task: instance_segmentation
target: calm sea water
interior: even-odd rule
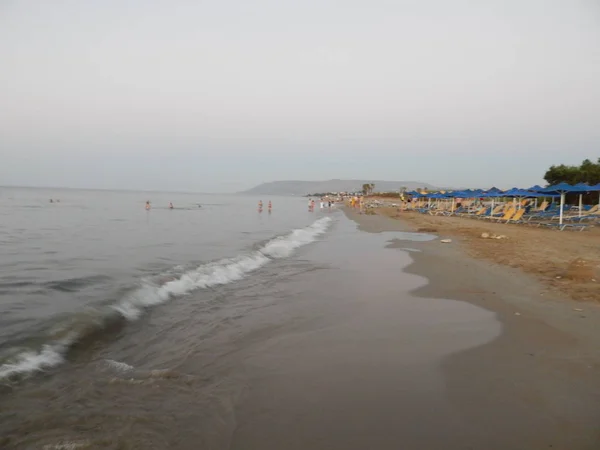
[[[330,218],[308,214],[304,198],[264,198],[265,210],[261,215],[257,211],[258,198],[234,196],[4,188],[0,192],[0,333],[0,379],[26,375],[33,370],[57,365],[70,346],[88,334],[121,319],[135,321],[148,307],[164,303],[198,289],[232,282],[261,267],[273,259],[288,256],[295,248],[312,242],[327,229]],[[273,201],[274,213],[268,214],[265,208],[269,200]],[[144,207],[147,199],[153,206],[149,212]],[[168,209],[169,201],[176,207],[172,210]]]
[[[500,327],[493,314],[461,302],[412,298],[408,292],[426,282],[402,271],[410,262],[409,252],[384,248],[391,237],[421,241],[432,237],[410,234],[374,235],[358,231],[356,225],[336,209],[310,213],[303,198],[261,198],[273,202],[273,213],[257,213],[258,197],[1,188],[0,197],[0,448],[39,449],[293,449],[297,448],[396,449],[401,441],[413,448],[435,448],[456,430],[439,371],[440,361],[449,354],[487,342],[499,333]],[[438,431],[436,435],[420,433],[424,422]],[[153,203],[150,212],[143,209],[147,199]]]

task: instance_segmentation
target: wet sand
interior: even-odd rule
[[[412,292],[418,297],[458,299],[494,312],[502,324],[503,331],[500,337],[482,346],[455,354],[444,361],[443,370],[447,398],[452,405],[454,416],[464,424],[468,424],[468,430],[462,437],[462,446],[447,446],[443,448],[554,449],[594,449],[600,446],[600,309],[591,303],[580,307],[565,299],[563,294],[546,290],[537,279],[517,269],[471,258],[459,242],[444,244],[439,239],[424,243],[406,242],[399,240],[390,243],[390,247],[410,248],[414,263],[407,268],[407,272],[426,276],[430,283]],[[376,233],[386,231],[411,231],[416,228],[409,223],[377,215],[362,215],[347,211],[363,231]]]
[[[592,226],[582,232],[576,231],[567,231],[559,232],[554,229],[534,227],[461,217],[436,216],[410,211],[399,212],[397,207],[381,207],[373,210],[377,214],[402,220],[405,224],[416,230],[422,229],[430,230],[462,242],[466,251],[475,258],[492,262],[521,270],[536,277],[548,289],[554,292],[559,291],[565,296],[575,300],[600,304],[600,227]],[[507,239],[482,239],[483,232],[492,235],[503,235]]]
[[[445,357],[489,342],[500,334],[501,325],[492,312],[451,299],[419,298],[410,295],[408,291],[427,285],[424,278],[402,272],[412,261],[407,253],[384,248],[392,235],[379,235],[357,232],[355,224],[343,219],[327,240],[312,248],[306,256],[330,269],[295,277],[292,286],[298,286],[298,298],[291,297],[278,307],[293,319],[294,327],[289,323],[245,355],[244,372],[247,376],[248,390],[236,408],[236,429],[232,437],[232,449],[399,449],[463,448],[471,426],[454,413],[454,406],[448,401],[442,367]],[[429,240],[431,236],[406,234],[408,239]]]

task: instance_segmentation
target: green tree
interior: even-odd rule
[[[599,157],[596,163],[595,163],[586,158],[579,166],[565,165],[564,164],[551,166],[546,172],[544,176],[545,181],[551,185],[557,184],[563,182],[571,184],[586,183],[593,185],[600,183],[600,159]]]
[[[375,184],[371,183],[367,183],[362,185],[362,192],[365,196],[373,193],[375,186]]]

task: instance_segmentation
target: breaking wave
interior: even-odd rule
[[[139,287],[102,311],[93,310],[83,314],[75,315],[53,327],[48,331],[41,348],[12,351],[12,355],[4,360],[0,366],[0,380],[12,380],[55,367],[63,362],[68,351],[75,346],[112,326],[121,326],[128,322],[137,320],[147,308],[164,303],[198,289],[231,283],[242,279],[252,272],[264,266],[272,260],[289,257],[296,249],[314,241],[327,230],[332,218],[325,217],[302,229],[297,229],[284,236],[277,237],[267,242],[256,250],[239,256],[202,265],[194,269],[178,274],[176,270],[158,277],[143,279]]]

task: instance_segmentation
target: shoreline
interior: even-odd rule
[[[416,229],[442,233],[446,237],[450,237],[463,243],[465,252],[476,259],[488,261],[502,266],[518,269],[535,277],[550,294],[559,291],[562,295],[579,302],[600,305],[600,229],[594,226],[582,232],[558,232],[552,229],[502,223],[498,221],[478,220],[461,217],[439,216],[408,211],[399,212],[396,208],[383,207],[372,210],[375,214],[401,221]],[[483,238],[486,234],[490,236],[501,236],[500,239]]]
[[[597,398],[600,387],[600,357],[597,350],[600,346],[600,309],[594,304],[582,304],[567,300],[546,290],[537,279],[517,269],[475,259],[466,252],[462,242],[441,243],[439,238],[428,242],[393,240],[387,245],[388,249],[408,248],[412,262],[404,271],[427,279],[428,284],[411,292],[412,296],[463,301],[495,313],[503,328],[501,335],[487,344],[451,355],[442,365],[448,397],[463,421],[494,436],[494,441],[498,448],[554,448],[587,449],[597,448],[600,437],[597,424],[600,417],[600,403]],[[365,215],[344,207],[345,215],[355,222],[361,231],[371,233],[391,231],[414,232],[416,228],[409,222],[380,215]]]

